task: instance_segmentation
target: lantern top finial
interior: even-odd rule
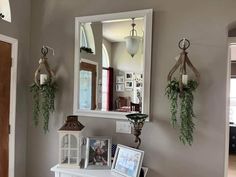
[[[81,124],[78,120],[78,116],[74,115],[69,115],[71,116],[67,116],[67,119],[63,126],[58,130],[61,131],[81,131],[84,127],[85,126]]]

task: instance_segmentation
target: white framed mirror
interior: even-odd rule
[[[151,69],[152,28],[152,19],[153,9],[140,10],[108,14],[89,16],[75,17],[75,47],[74,70],[74,100],[73,111],[75,115],[86,117],[105,118],[122,119],[126,119],[125,115],[130,113],[137,112],[149,114],[150,108],[150,91]]]

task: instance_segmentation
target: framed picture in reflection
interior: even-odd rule
[[[124,92],[124,84],[116,84],[116,92]]]
[[[124,83],[124,76],[116,76],[116,83]]]
[[[133,81],[126,81],[125,84],[125,88],[128,89],[132,89],[133,87]]]
[[[133,80],[134,73],[132,72],[125,72],[125,79],[126,81],[130,81]]]

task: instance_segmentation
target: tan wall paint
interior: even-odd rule
[[[51,120],[49,133],[45,136],[42,130],[34,128],[29,118],[28,134],[27,177],[54,177],[49,168],[57,163],[58,155],[58,139],[57,130],[67,115],[72,113],[73,91],[74,35],[74,17],[78,16],[99,14],[133,10],[149,8],[154,8],[153,33],[152,72],[151,97],[151,122],[145,125],[141,137],[143,141],[141,148],[145,151],[144,165],[150,167],[149,177],[224,177],[225,131],[226,80],[227,38],[227,25],[236,20],[236,1],[228,0],[207,0],[203,1],[187,0],[172,1],[168,0],[121,0],[117,1],[111,0],[40,0],[32,0],[31,65],[35,69],[42,44],[47,44],[55,49],[56,54],[54,58],[50,57],[49,62],[56,68],[59,88],[56,103],[56,111]],[[178,55],[179,51],[177,44],[181,37],[187,37],[191,42],[191,46],[189,50],[189,57],[201,73],[201,84],[195,95],[195,111],[197,116],[193,147],[183,146],[178,140],[178,132],[169,124],[169,117],[168,102],[164,94],[168,72],[175,62],[174,57]],[[81,122],[86,126],[83,134],[90,135],[112,135],[114,141],[128,145],[133,143],[133,135],[115,134],[115,122],[111,120],[80,118]]]
[[[12,23],[9,23],[0,19],[0,34],[12,37],[18,40],[18,73],[17,86],[16,121],[16,132],[15,143],[16,147],[15,152],[15,177],[26,177],[26,156],[27,124],[28,110],[27,110],[29,91],[29,77],[28,65],[30,60],[29,59],[29,53],[30,31],[30,8],[31,4],[30,0],[19,0],[21,1],[14,0],[10,0],[10,3],[12,15]]]

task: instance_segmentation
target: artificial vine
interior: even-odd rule
[[[54,81],[53,83],[51,79],[47,79],[44,84],[40,85],[35,83],[30,86],[30,90],[33,95],[33,118],[35,126],[38,126],[40,117],[44,118],[43,119],[43,129],[45,133],[49,131],[48,127],[49,123],[49,119],[50,115],[54,110],[55,109],[54,104],[55,94],[57,89],[56,84]]]
[[[80,46],[80,52],[84,51],[88,53],[93,54],[93,52],[91,48],[86,47],[82,46],[81,48]]]
[[[176,79],[172,79],[174,80],[169,81],[167,86],[165,95],[166,94],[170,102],[171,122],[174,128],[175,127],[176,127],[178,123],[178,117],[179,115],[180,123],[180,133],[179,138],[182,143],[191,145],[193,141],[193,133],[195,126],[193,119],[195,117],[193,109],[193,104],[194,98],[193,93],[196,89],[198,85],[198,82],[194,80],[189,80],[187,84],[183,86],[182,91],[180,90],[179,83]],[[179,109],[179,105],[180,103],[180,107]]]

